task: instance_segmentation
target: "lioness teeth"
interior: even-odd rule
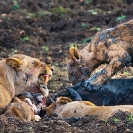
[[[44,85],[45,83],[45,86],[48,82],[50,77],[50,75],[46,74],[39,76],[39,83],[40,85]]]
[[[45,84],[49,81],[50,75],[44,75],[44,82]]]

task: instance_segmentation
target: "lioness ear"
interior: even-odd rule
[[[74,47],[71,47],[69,50],[70,57],[73,62],[75,62],[79,60],[80,58],[81,60],[81,56],[80,53],[78,49]]]
[[[22,63],[23,61],[19,59],[15,58],[12,58],[10,57],[6,59],[6,63],[12,67],[15,68],[19,67]]]
[[[40,65],[40,61],[37,59],[32,63],[36,66]]]
[[[69,98],[65,97],[59,97],[58,99],[57,97],[56,103],[66,104],[70,102],[71,102],[73,101]]]

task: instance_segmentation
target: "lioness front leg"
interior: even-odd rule
[[[117,72],[123,68],[123,67],[128,65],[131,61],[131,56],[126,52],[124,52],[121,57],[119,56],[113,57],[108,65],[107,63],[106,66],[100,71],[92,75],[89,79],[85,81],[85,88],[90,91],[95,91],[99,89],[100,89],[101,85],[102,85],[107,81]]]

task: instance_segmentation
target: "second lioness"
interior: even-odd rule
[[[133,36],[132,32],[133,24],[133,20],[131,20],[125,23],[121,24],[120,24],[113,28],[108,29],[96,34],[92,40],[90,44],[89,44],[81,50],[80,51],[76,48],[72,47],[71,49],[70,47],[70,61],[68,64],[68,71],[69,79],[72,83],[73,85],[80,81],[84,79],[87,79],[85,83],[85,87],[89,90],[98,90],[102,84],[108,81],[113,75],[124,67],[132,64],[133,58]],[[95,68],[97,68],[101,67],[101,63],[106,65],[99,71],[94,74],[90,74],[94,72]]]

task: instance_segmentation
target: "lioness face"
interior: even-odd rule
[[[41,76],[39,75],[44,76],[44,83],[48,82],[48,81],[52,74],[52,71],[49,67],[49,70],[47,64],[35,58],[30,57],[25,55],[19,54],[15,54],[17,55],[13,55],[13,56],[6,59],[6,63],[15,70],[14,73],[14,81],[15,94],[17,95],[28,91],[31,92],[42,93],[43,90],[40,90],[40,88],[38,82],[38,77]],[[46,67],[46,65],[47,66],[47,70]],[[11,78],[9,77],[8,77],[9,79]]]
[[[86,67],[86,64],[84,64],[83,60],[79,51],[77,48],[72,47],[69,49],[70,59],[70,60],[67,66],[67,69],[69,80],[73,85],[82,80],[84,80],[88,78],[90,74],[90,71],[88,67]]]
[[[76,61],[74,65],[70,63],[69,65],[68,63],[68,68],[67,68],[69,80],[73,85],[77,83],[79,81],[87,79],[90,73],[89,74],[89,70],[86,66],[85,68],[84,65],[80,65],[76,64]]]

